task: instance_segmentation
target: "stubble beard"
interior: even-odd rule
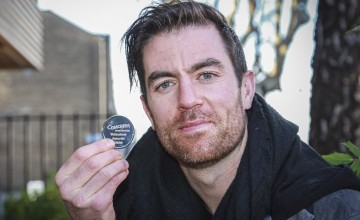
[[[177,160],[181,165],[194,169],[200,169],[209,167],[226,157],[238,147],[242,143],[244,136],[247,123],[246,114],[242,106],[240,92],[232,108],[227,111],[224,115],[220,115],[216,112],[212,110],[208,111],[204,111],[197,108],[190,109],[182,113],[170,123],[163,125],[155,124],[158,137],[166,152]],[[202,131],[186,135],[179,131],[179,127],[187,121],[198,120],[198,119],[208,121],[215,127],[210,130]]]

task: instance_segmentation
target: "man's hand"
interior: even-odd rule
[[[113,195],[117,187],[128,175],[128,162],[122,159],[122,154],[118,151],[114,150],[114,142],[108,139],[104,139],[77,149],[62,166],[57,173],[55,179],[66,207],[72,219],[115,219],[115,214],[113,206]]]

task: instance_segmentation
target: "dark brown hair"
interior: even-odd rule
[[[141,92],[144,96],[146,101],[146,90],[143,60],[143,49],[149,39],[159,33],[164,32],[169,32],[175,30],[179,30],[184,27],[189,26],[205,26],[213,23],[219,32],[223,40],[227,51],[233,64],[239,83],[241,83],[242,75],[247,69],[244,53],[240,42],[236,34],[228,24],[224,16],[219,11],[212,7],[203,3],[193,2],[192,0],[184,2],[176,0],[171,2],[149,6],[143,9],[140,14],[138,19],[134,22],[123,36],[122,41],[125,45],[125,49],[127,60],[129,74],[130,86],[131,87],[138,82],[139,79]]]

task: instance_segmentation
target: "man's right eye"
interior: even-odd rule
[[[172,82],[169,80],[167,80],[161,83],[161,84],[156,87],[157,92],[158,91],[162,91],[167,89],[171,86]]]

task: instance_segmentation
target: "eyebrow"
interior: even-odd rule
[[[205,67],[214,66],[222,70],[224,69],[224,67],[220,61],[214,58],[208,58],[204,60],[194,64],[191,68],[191,71],[194,72],[200,69]]]
[[[148,84],[149,86],[153,84],[154,82],[155,81],[160,78],[167,77],[172,77],[175,75],[170,72],[164,71],[156,71],[152,72],[148,78]]]
[[[214,66],[222,70],[224,69],[224,67],[220,61],[214,58],[207,58],[203,60],[192,65],[189,72],[194,72],[200,69],[205,67]],[[151,73],[148,78],[148,84],[149,86],[153,84],[157,79],[165,77],[174,77],[175,74],[172,73],[167,71],[155,71]]]

